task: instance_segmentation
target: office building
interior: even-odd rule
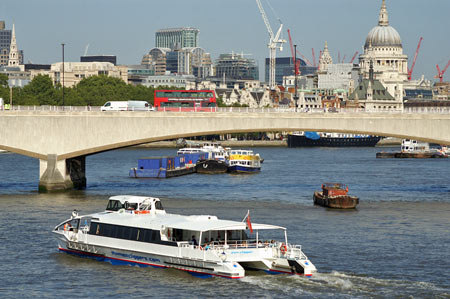
[[[113,65],[117,65],[117,57],[114,55],[89,55],[85,56],[81,56],[80,58],[80,62],[109,62],[113,64]]]
[[[10,52],[11,48],[11,43],[14,36],[14,42],[13,49],[14,47],[13,61],[11,62],[14,66],[23,64],[23,51],[17,49],[17,44],[15,38],[15,28],[13,24],[13,30],[5,29],[5,21],[0,21],[0,65],[7,66],[9,65]]]
[[[156,39],[155,46],[158,48],[169,48],[173,50],[183,48],[190,47],[195,48],[193,47],[198,47],[199,31],[198,29],[189,27],[184,27],[182,28],[175,28],[161,29],[156,32]]]
[[[283,85],[283,77],[287,76],[294,75],[294,60],[290,57],[280,57],[275,59],[275,80],[276,84]],[[316,71],[316,67],[310,67],[306,65],[305,61],[299,58],[296,59],[299,63],[299,70],[301,75],[305,75],[313,73]],[[269,82],[269,77],[270,59],[266,57],[265,64],[265,82]]]
[[[245,58],[243,54],[230,53],[232,54],[221,54],[216,61],[216,73],[215,77],[218,78],[229,79],[246,80],[250,79],[255,80],[259,80],[259,71],[258,66],[256,60],[252,59]]]

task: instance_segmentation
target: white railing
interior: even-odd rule
[[[158,111],[136,111],[134,112],[149,113],[166,112],[177,113],[181,112],[202,113],[213,113],[217,112],[224,113],[235,113],[239,114],[248,113],[287,113],[310,114],[349,114],[359,113],[370,114],[399,114],[397,113],[408,114],[412,113],[419,114],[450,114],[450,107],[408,107],[401,110],[380,109],[369,111],[359,108],[340,108],[333,110],[333,111],[321,108],[287,108],[283,107],[267,108],[233,107],[213,107],[211,108],[185,108],[171,109],[159,108]],[[77,112],[90,111],[97,112],[101,111],[101,106],[52,106],[48,105],[38,106],[24,106],[18,105],[5,110],[4,106],[0,108],[0,112],[17,111],[39,111],[62,112]]]

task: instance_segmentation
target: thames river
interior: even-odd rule
[[[78,297],[273,297],[356,298],[379,297],[450,298],[450,159],[376,159],[375,155],[379,148],[342,148],[338,149],[316,148],[253,148],[265,159],[261,173],[253,175],[204,175],[196,174],[167,179],[128,179],[129,168],[137,166],[137,158],[175,154],[176,149],[154,149],[134,148],[107,152],[86,157],[87,190],[47,194],[38,194],[39,162],[35,159],[13,154],[0,154],[0,257],[1,265],[0,298]],[[55,225],[68,218],[75,208],[82,214],[104,210],[109,196],[120,194],[147,195],[161,198],[168,213],[216,215],[220,218],[241,221],[250,209],[252,221],[288,227],[289,242],[302,245],[305,253],[316,266],[319,272],[311,278],[285,275],[268,275],[258,272],[247,272],[245,278],[238,280],[218,278],[199,279],[183,271],[113,265],[58,252],[56,240],[51,232]],[[359,196],[360,204],[355,211],[338,211],[312,205],[312,194],[322,183],[335,181],[349,184],[349,194]]]

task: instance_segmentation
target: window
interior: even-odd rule
[[[155,204],[156,209],[159,210],[164,210],[164,209],[161,202],[160,201],[156,201]]]

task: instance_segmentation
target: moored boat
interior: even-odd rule
[[[261,168],[261,158],[259,154],[254,154],[252,150],[232,150],[230,153],[228,171],[232,173],[255,173],[260,172]]]
[[[210,159],[202,159],[204,160],[199,160],[196,165],[196,172],[202,174],[215,174],[226,173],[228,170],[228,165],[226,161]]]
[[[445,146],[438,149],[434,149],[436,148],[431,149],[429,143],[408,139],[403,139],[401,145],[401,152],[380,152],[376,153],[376,158],[414,158],[418,159],[431,158],[448,158],[448,152]]]
[[[380,141],[381,137],[377,136],[364,135],[360,135],[341,133],[328,133],[306,132],[300,132],[302,133],[289,134],[287,143],[289,147],[373,147]]]
[[[354,209],[359,202],[359,198],[355,196],[348,195],[348,186],[338,183],[323,183],[322,186],[322,191],[315,191],[313,196],[314,204],[322,206],[331,208],[344,209]]]
[[[218,219],[215,215],[198,215],[188,216],[166,213],[159,198],[121,195],[110,197],[106,211],[82,216],[74,212],[70,218],[57,225],[52,232],[57,236],[59,250],[71,254],[90,257],[102,261],[108,261],[114,264],[126,264],[147,267],[173,268],[189,272],[194,275],[234,278],[241,278],[245,276],[245,269],[261,270],[271,273],[286,273],[310,276],[317,270],[303,252],[301,246],[288,243],[286,228],[274,225],[251,223],[249,212],[242,222]],[[272,237],[275,230],[285,235],[282,241],[266,240],[264,235]],[[267,234],[267,230],[273,231]]]

